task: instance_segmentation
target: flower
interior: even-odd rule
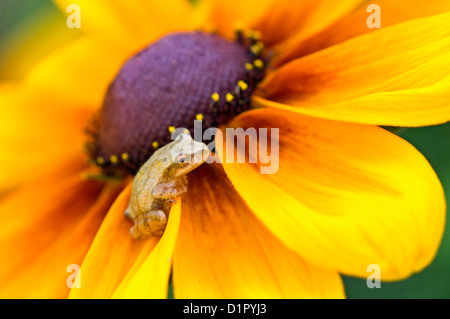
[[[340,298],[345,296],[339,273],[366,278],[367,265],[379,264],[383,280],[399,280],[421,270],[431,262],[441,241],[445,220],[445,202],[441,185],[426,159],[410,144],[378,126],[417,126],[444,123],[450,118],[448,56],[450,14],[448,1],[439,1],[432,6],[418,1],[377,1],[382,9],[383,26],[379,31],[367,28],[364,0],[333,1],[203,1],[191,6],[186,0],[132,2],[78,1],[86,34],[52,54],[35,67],[21,85],[2,85],[1,106],[8,117],[2,120],[2,188],[5,192],[0,205],[2,220],[0,257],[3,262],[0,271],[1,297],[88,298],[166,297],[169,277],[172,272],[175,297],[184,298]],[[101,182],[82,177],[92,170],[79,148],[86,138],[82,132],[87,121],[101,105],[108,86],[127,58],[168,33],[214,27],[221,36],[231,39],[239,22],[243,29],[260,31],[266,52],[273,52],[266,76],[252,94],[252,109],[232,118],[226,125],[230,127],[279,128],[279,172],[269,175],[258,174],[261,163],[203,165],[190,174],[187,195],[172,206],[165,235],[142,241],[133,240],[128,233],[129,224],[123,216],[130,194],[130,180]],[[69,265],[80,265],[80,288],[68,288]],[[58,0],[64,12],[70,1]],[[232,147],[225,139],[223,150],[230,151]]]

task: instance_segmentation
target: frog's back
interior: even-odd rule
[[[131,209],[137,213],[137,210],[140,205],[135,201],[141,201],[141,196],[146,196],[145,200],[148,202],[151,193],[161,179],[161,175],[163,172],[162,168],[167,158],[162,158],[157,150],[154,154],[139,170],[134,179],[132,189],[132,193],[130,205]]]

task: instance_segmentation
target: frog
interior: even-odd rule
[[[206,144],[195,140],[188,134],[184,133],[178,135],[173,141],[156,150],[144,164],[140,168],[134,178],[132,184],[131,195],[128,207],[125,211],[125,216],[135,223],[129,230],[130,236],[136,239],[147,238],[154,236],[161,236],[165,230],[169,214],[170,208],[175,198],[187,192],[188,181],[187,174],[205,162],[208,158],[210,154],[209,150]]]

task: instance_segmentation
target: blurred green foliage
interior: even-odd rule
[[[432,264],[419,273],[414,275],[408,279],[397,282],[381,282],[381,288],[368,288],[366,284],[366,280],[348,277],[343,277],[348,298],[428,298],[445,299],[450,298],[450,223],[447,222],[443,240],[441,246],[435,259]],[[447,203],[450,203],[450,123],[441,125],[426,127],[405,129],[398,134],[415,146],[428,160],[434,169],[442,183],[445,192]],[[450,219],[450,210],[447,206],[447,221]],[[381,268],[381,278],[383,276]]]
[[[42,1],[18,0],[2,0],[0,3],[0,43],[3,43],[5,39],[12,30],[19,25],[25,19],[37,11],[43,8],[45,9],[51,7],[52,5],[51,1],[44,0]]]
[[[45,57],[51,51],[78,36],[81,32],[75,29],[68,29],[66,26],[66,17],[64,13],[59,10],[51,0],[0,0],[0,80],[15,80],[20,79],[34,66],[36,62]]]

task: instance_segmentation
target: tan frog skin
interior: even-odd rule
[[[130,233],[133,238],[144,238],[162,235],[165,229],[171,205],[175,197],[179,196],[187,191],[187,179],[186,174],[205,162],[209,155],[208,147],[203,143],[194,141],[190,135],[186,134],[180,134],[175,140],[154,152],[152,156],[145,162],[136,175],[133,182],[131,196],[129,205],[125,212],[126,217],[134,220],[134,226],[130,228]]]

